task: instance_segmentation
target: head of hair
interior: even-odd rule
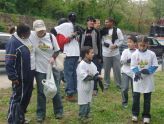
[[[69,21],[65,18],[60,18],[58,22],[58,25],[62,24],[66,22],[67,22]]]
[[[116,22],[114,18],[110,17],[108,19],[109,22],[113,22],[114,26],[116,23]]]
[[[92,16],[88,16],[87,18],[87,22],[90,21],[96,22],[94,21],[96,21],[94,17]]]
[[[137,39],[135,35],[129,35],[128,38],[129,39],[133,41],[135,43],[137,43]]]
[[[93,48],[89,46],[86,46],[82,48],[81,51],[81,55],[82,59],[84,59],[86,54],[89,54],[90,50],[93,49]]]
[[[16,27],[14,26],[13,26],[9,29],[9,33],[12,34],[16,31]]]
[[[50,31],[54,36],[57,36],[57,33],[55,29],[53,28],[51,28]]]
[[[139,35],[137,38],[137,43],[142,42],[148,43],[149,41],[148,37],[143,35]]]
[[[17,27],[17,31],[16,31],[18,36],[21,37],[22,37],[22,34],[25,34],[30,32],[30,28],[27,24],[21,23],[23,24],[19,24]]]

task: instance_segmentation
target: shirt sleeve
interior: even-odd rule
[[[120,61],[121,61],[121,64],[126,64],[127,62],[127,58],[126,54],[127,56],[126,50],[127,52],[126,48],[122,53]]]
[[[52,34],[51,33],[53,43],[54,51],[56,52],[60,50],[56,37]]]
[[[136,57],[135,54],[132,54],[131,61],[131,70],[135,73],[139,72],[139,70]]]
[[[14,41],[12,41],[12,37],[6,46],[6,52],[5,61],[6,67],[5,65],[6,69],[6,70],[8,77],[9,80],[17,80],[18,78],[17,72],[15,67],[16,63],[16,47],[15,49]]]
[[[70,42],[70,38],[69,37],[65,37],[65,36],[61,34],[57,34],[56,39],[57,37],[58,44],[61,49],[63,49],[65,44],[69,43]]]
[[[122,32],[118,27],[117,29],[118,41],[117,39],[116,44],[119,48],[123,43],[124,38]]]

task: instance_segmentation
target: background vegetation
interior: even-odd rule
[[[105,18],[111,16],[115,18],[119,27],[125,30],[133,31],[142,33],[146,33],[149,29],[150,25],[155,21],[163,17],[164,17],[164,1],[162,0],[148,0],[146,3],[142,0],[138,0],[138,2],[133,2],[136,0],[1,0],[0,3],[0,11],[6,13],[18,14],[32,16],[36,16],[44,18],[49,18],[55,20],[57,20],[62,17],[67,17],[68,12],[73,11],[77,13],[78,17],[78,21],[80,24],[84,24],[87,16],[91,15],[102,20],[102,24],[103,23]]]

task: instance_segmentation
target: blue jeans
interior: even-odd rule
[[[44,73],[36,72],[36,76],[37,88],[37,118],[43,118],[44,120],[46,113],[46,98],[43,91],[43,84],[41,83],[43,79],[46,79],[46,73]],[[58,114],[63,114],[63,108],[62,101],[60,95],[59,80],[58,73],[57,71],[53,69],[53,73],[55,81],[57,88],[57,93],[53,99],[52,98],[53,104],[53,110],[55,115]]]
[[[66,57],[64,64],[64,78],[66,82],[66,88],[65,90],[68,96],[72,96],[72,95],[76,94],[77,90],[77,77],[76,70],[78,62],[79,57]]]

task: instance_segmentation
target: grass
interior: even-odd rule
[[[118,91],[115,85],[112,81],[112,84],[109,90],[104,93],[103,94],[100,90],[98,96],[93,98],[93,101],[91,105],[91,115],[93,119],[94,120],[88,124],[131,124],[131,111],[132,101],[131,92],[129,92],[129,104],[127,109],[123,109],[121,105],[121,95],[120,91]],[[152,102],[151,111],[152,117],[151,124],[160,124],[164,123],[164,76],[164,72],[157,72],[155,75],[155,80],[156,90],[152,95]],[[56,120],[54,117],[52,105],[52,101],[50,100],[47,101],[47,108],[46,119],[44,123],[45,124],[78,124],[78,107],[77,103],[72,103],[68,102],[63,99],[64,111],[64,118],[61,120]],[[0,92],[0,124],[5,124],[6,122],[6,118],[8,107],[8,102],[10,97],[11,89],[1,89]],[[31,120],[30,124],[36,124],[36,87],[33,92],[33,94],[26,116],[31,119]],[[142,113],[142,109],[143,97],[141,97],[141,111]],[[141,113],[139,120],[140,118],[139,124],[143,123],[142,122]],[[64,94],[62,91],[62,95]]]

